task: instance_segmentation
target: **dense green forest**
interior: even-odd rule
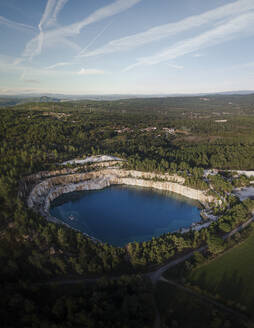
[[[22,177],[38,171],[57,168],[59,162],[81,156],[93,154],[107,154],[116,155],[126,159],[126,168],[134,168],[139,170],[174,173],[177,171],[186,177],[186,183],[192,187],[206,189],[207,185],[201,178],[205,168],[254,170],[254,95],[248,96],[220,96],[172,98],[136,99],[109,101],[87,101],[20,104],[16,106],[0,109],[0,208],[1,217],[0,228],[0,259],[1,295],[5,295],[1,300],[2,315],[5,327],[25,326],[30,327],[101,327],[151,327],[155,314],[149,283],[137,277],[128,278],[118,281],[101,282],[100,288],[91,286],[71,295],[46,289],[42,291],[43,298],[38,298],[41,288],[38,284],[56,279],[75,279],[79,277],[98,277],[141,272],[151,265],[161,264],[177,253],[208,243],[210,255],[220,253],[226,246],[219,237],[247,219],[254,205],[249,202],[240,203],[237,199],[228,197],[223,207],[214,209],[222,217],[208,229],[186,234],[166,234],[147,242],[130,244],[125,248],[118,248],[105,244],[95,243],[76,231],[48,222],[37,214],[27,209],[25,201],[17,195]],[[215,178],[210,176],[209,180],[218,194],[231,191],[233,187],[249,183],[242,178],[231,184],[230,179],[222,174]],[[113,324],[107,316],[108,312],[116,314]],[[46,294],[51,295],[47,304]],[[103,321],[97,322],[101,315]],[[18,313],[15,320],[13,313]]]
[[[138,276],[123,276],[116,281],[101,278],[98,282],[91,284],[87,284],[81,283],[72,285],[71,288],[66,284],[65,287],[56,285],[49,286],[45,285],[19,285],[15,291],[9,286],[3,286],[3,292],[0,302],[1,308],[0,310],[2,327],[13,327],[14,325],[28,327],[90,327],[99,328],[110,327],[115,328],[130,327],[145,328],[151,327],[154,319],[154,306],[152,294],[152,289],[149,282]]]

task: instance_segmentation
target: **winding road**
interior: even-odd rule
[[[238,316],[243,319],[249,319],[245,315],[230,308],[218,302],[212,298],[194,291],[193,290],[171,280],[166,279],[162,275],[169,269],[185,261],[193,256],[194,252],[202,252],[209,247],[205,245],[194,250],[173,260],[153,271],[143,274],[144,276],[149,277],[154,286],[159,281],[172,285],[198,298],[204,302],[206,302],[216,306],[225,311]],[[37,284],[38,285],[56,284],[57,285],[75,284],[86,283],[93,283],[99,280],[100,278],[86,278],[82,279],[74,279],[53,281]],[[248,220],[241,225],[230,232],[221,237],[225,240],[233,236],[233,235],[247,227],[254,220],[254,216]],[[154,324],[154,328],[160,328],[160,314],[157,308],[156,310],[156,315]],[[118,279],[122,276],[114,276],[109,279]]]
[[[193,256],[194,252],[202,252],[209,247],[207,245],[198,248],[192,251],[187,254],[181,256],[174,260],[173,260],[154,271],[146,274],[151,280],[154,284],[161,279],[162,274],[172,267],[185,261],[191,257]],[[254,221],[254,216],[242,224],[238,227],[234,229],[230,232],[225,235],[221,238],[225,240],[231,237],[238,232],[239,232],[245,228],[253,221]]]
[[[162,266],[156,270],[152,272],[150,272],[146,274],[151,280],[153,284],[156,284],[161,278],[162,274],[170,268],[176,265],[185,261],[191,257],[193,256],[194,252],[200,252],[204,251],[207,247],[208,246],[203,246],[193,251],[189,252],[189,253],[178,258]]]
[[[202,252],[209,247],[206,245],[201,247],[200,247],[169,262],[161,266],[155,270],[147,273],[144,273],[143,276],[145,276],[149,277],[154,285],[160,280],[164,272],[173,267],[187,260],[193,256],[194,252]],[[64,284],[78,284],[84,282],[91,283],[95,282],[101,278],[102,277],[97,277],[99,278],[89,278],[77,279],[53,280],[48,282],[40,283],[39,285],[51,284],[55,284],[59,285]],[[221,237],[225,240],[231,237],[238,232],[239,232],[245,228],[253,221],[254,221],[254,216],[248,220],[241,225],[230,232]],[[118,279],[122,276],[112,276],[114,277],[110,277],[110,279]]]

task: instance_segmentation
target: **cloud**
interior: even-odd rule
[[[111,21],[110,23],[105,26],[95,37],[95,38],[92,39],[91,42],[89,42],[87,46],[83,49],[82,50],[78,55],[77,57],[82,57],[85,53],[89,47],[91,47],[94,42],[109,28],[110,25],[111,27],[112,23]]]
[[[149,29],[143,32],[128,36],[118,39],[110,41],[109,43],[101,47],[89,52],[79,55],[85,57],[98,55],[102,55],[116,52],[125,51],[151,43],[177,34],[192,29],[215,22],[222,19],[229,18],[236,16],[254,9],[254,0],[239,0],[237,1],[217,8],[206,12],[199,15],[195,15],[184,19],[174,23],[170,23],[162,25],[157,26]]]
[[[48,0],[46,7],[41,20],[38,26],[40,33],[38,37],[38,45],[36,50],[35,51],[34,55],[40,54],[41,53],[44,40],[44,37],[43,26],[47,27],[58,24],[57,23],[57,17],[59,13],[67,2],[69,1],[67,0]],[[64,44],[75,50],[80,50],[80,47],[73,42],[70,41],[64,38],[61,38],[57,41]]]
[[[25,60],[21,57],[17,57],[19,58],[15,58],[13,62],[14,67],[15,66],[20,64]]]
[[[34,56],[38,55],[41,53],[44,40],[44,37],[43,26],[46,25],[51,16],[53,11],[56,4],[56,0],[48,0],[46,7],[44,11],[41,19],[38,26],[40,32],[38,36],[37,46],[35,47],[34,52],[31,53],[30,58],[30,59]]]
[[[254,18],[254,10],[249,13],[245,14],[230,20],[226,23],[222,25],[218,26],[213,29],[207,31],[197,36],[180,42],[151,56],[143,57],[139,58],[136,63],[133,64],[124,69],[124,71],[128,71],[138,66],[147,65],[153,65],[162,62],[174,59],[179,57],[199,50],[208,47],[223,43],[227,41],[246,36],[254,34],[253,26]]]
[[[38,88],[23,88],[18,87],[14,88],[0,88],[0,94],[3,95],[17,95],[22,94],[39,93],[44,93],[49,92],[49,90]]]
[[[51,39],[46,42],[45,47],[46,48],[58,45],[60,44],[72,49],[77,52],[81,50],[81,47],[79,45],[72,41],[66,38],[58,38],[60,39],[56,40]]]
[[[67,65],[72,65],[72,63],[66,62],[61,62],[54,64],[47,67],[45,68],[50,70],[58,67],[69,66]]]
[[[56,5],[53,13],[51,17],[47,22],[47,26],[49,26],[56,25],[57,23],[57,17],[60,12],[65,5],[68,1],[69,0],[59,0]]]
[[[167,64],[168,66],[175,69],[182,70],[184,67],[185,66],[174,64]]]
[[[76,74],[81,75],[100,75],[105,74],[105,71],[98,69],[87,69],[83,68]]]
[[[39,84],[42,83],[38,80],[31,79],[29,80],[30,79],[25,80],[27,79],[23,80],[25,83],[34,84]]]
[[[42,27],[49,18],[53,10],[53,7],[55,3],[55,0],[48,0],[47,5],[39,26],[40,34],[28,42],[23,53],[23,57],[29,57],[31,58],[41,53],[42,47],[43,42],[50,42],[53,44],[68,37],[73,36],[80,33],[83,28],[88,25],[102,20],[120,13],[132,7],[143,0],[118,0],[95,11],[90,15],[86,18],[82,20],[72,24],[43,32]]]
[[[41,31],[44,25],[47,25],[52,15],[56,4],[56,0],[48,0],[44,11],[41,19],[38,26],[39,30]]]
[[[28,43],[28,47],[26,51],[24,52],[28,51],[30,59],[37,55],[41,53],[44,41],[44,27],[48,27],[56,24],[58,14],[67,2],[69,0],[48,0],[44,11],[41,19],[38,25],[39,33],[38,37],[37,35],[37,40],[36,45],[33,45],[33,48],[30,48]],[[80,47],[75,44],[75,43],[68,40],[63,39],[65,38],[61,38],[57,41],[63,43],[76,50],[80,50]]]
[[[0,70],[2,71],[4,70],[5,72],[7,68],[7,71],[10,67],[10,69],[16,71],[20,71],[20,66],[17,66],[16,63],[19,64],[21,62],[21,58],[19,57],[15,57],[3,55],[0,54]]]
[[[42,77],[49,78],[57,77],[60,78],[63,76],[73,76],[74,72],[70,71],[58,70],[41,68],[37,67],[33,67],[29,64],[24,63],[17,65],[13,65],[14,62],[19,60],[19,58],[9,57],[11,56],[5,56],[0,54],[0,72],[2,73],[11,74],[15,73],[20,75],[19,79],[22,81],[29,80],[40,80]]]
[[[0,24],[4,25],[10,28],[21,30],[24,30],[35,31],[35,28],[32,26],[25,24],[15,22],[6,18],[2,16],[0,16]]]
[[[118,0],[108,5],[97,10],[85,19],[81,21],[71,25],[67,27],[70,33],[80,33],[81,29],[90,24],[115,15],[120,13],[130,8],[140,2],[142,1],[140,0]]]

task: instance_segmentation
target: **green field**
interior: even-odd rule
[[[188,280],[194,285],[199,285],[202,289],[206,289],[214,295],[219,294],[224,299],[233,301],[245,306],[249,312],[253,309],[254,301],[254,230],[252,232],[246,241],[240,245],[235,247],[220,257],[206,265],[203,266],[195,270],[189,275]]]
[[[163,282],[159,282],[156,288],[155,297],[158,310],[160,314],[161,323],[163,327],[194,328],[243,328],[252,327],[236,315],[233,315],[207,302],[205,302],[196,297],[176,288],[176,287]]]

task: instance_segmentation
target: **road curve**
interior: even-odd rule
[[[191,257],[193,256],[194,252],[202,252],[209,247],[207,245],[198,248],[174,260],[173,260],[154,271],[146,274],[151,280],[153,284],[157,284],[155,283],[161,278],[162,274],[170,268],[176,265],[185,261]],[[230,232],[221,237],[225,240],[233,236],[233,235],[247,227],[253,220],[254,222],[254,216],[242,224],[238,227],[234,229]]]
[[[191,290],[177,283],[170,280],[165,279],[162,275],[164,272],[178,264],[183,262],[193,256],[194,252],[202,252],[209,247],[205,245],[194,250],[162,266],[156,270],[143,275],[150,278],[154,286],[159,280],[170,284],[175,286],[193,295],[194,295],[202,300],[217,306],[226,311],[236,315],[246,320],[248,318],[244,314],[236,312],[233,310],[206,296],[198,294]],[[86,278],[84,279],[68,280],[54,281],[37,284],[38,285],[56,284],[57,285],[69,284],[88,283],[94,283],[101,278]],[[253,217],[222,237],[224,240],[231,237],[231,236],[247,227],[254,219],[254,215]],[[154,328],[160,328],[160,314],[157,308],[156,310],[156,315],[154,323]],[[118,279],[121,277],[116,275],[115,277],[111,277],[111,279]]]
[[[208,246],[203,246],[193,251],[189,252],[189,253],[178,258],[164,265],[155,271],[147,273],[147,275],[151,280],[154,285],[155,283],[161,278],[162,274],[170,268],[176,265],[185,261],[191,257],[193,256],[194,252],[201,252],[205,250]]]
[[[193,256],[194,252],[201,252],[208,248],[207,244],[204,246],[200,247],[192,251],[187,254],[181,256],[176,259],[169,262],[163,265],[157,269],[153,271],[146,273],[142,275],[150,278],[153,284],[156,284],[157,281],[159,281],[163,273],[172,267],[187,260],[188,259]],[[52,280],[47,282],[36,284],[38,285],[57,284],[55,285],[68,284],[76,284],[85,282],[89,283],[93,283],[103,277],[102,275],[102,277],[94,278],[73,279],[57,280]],[[230,232],[226,234],[222,237],[224,240],[231,237],[231,236],[247,227],[253,220],[254,222],[254,215],[252,218],[245,222],[241,225]],[[114,280],[119,279],[122,275],[118,276],[114,276],[110,278]]]

